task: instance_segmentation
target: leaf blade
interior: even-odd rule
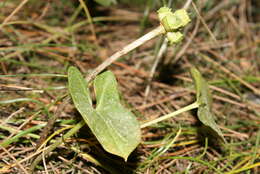
[[[90,93],[87,87],[87,82],[86,82],[78,69],[74,67],[70,67],[68,71],[68,77],[69,91],[70,93],[75,106],[81,114],[85,115],[85,113],[89,113],[94,112],[94,110],[92,106],[92,102],[91,100]],[[86,122],[89,122],[87,116],[86,118],[82,117],[84,118]]]
[[[120,102],[119,95],[117,89],[117,83],[115,78],[112,72],[106,72],[98,76],[94,81],[94,86],[96,94],[97,101],[97,105],[96,109],[93,109],[89,91],[87,87],[87,83],[77,68],[71,67],[68,72],[69,90],[76,108],[82,116],[85,121],[102,146],[105,150],[111,153],[122,157],[126,160],[131,152],[135,149],[140,142],[141,136],[139,124],[134,115],[129,111],[122,106]]]
[[[207,83],[200,73],[197,69],[193,67],[190,71],[194,82],[195,83],[196,93],[196,99],[199,104],[198,110],[197,113],[199,120],[207,127],[216,135],[224,142],[226,142],[226,141],[221,131],[217,125],[214,119],[214,115],[211,110],[212,104],[212,97]]]
[[[107,121],[112,123],[113,127],[110,127],[111,134],[115,135],[117,136],[113,136],[113,141],[114,146],[108,146],[106,147],[111,153],[116,154],[116,153],[121,156],[126,160],[128,156],[136,147],[140,143],[141,137],[140,126],[133,113],[128,110],[121,105],[117,88],[117,83],[115,78],[112,72],[108,71],[96,77],[94,81],[94,86],[97,96],[97,107],[96,109],[99,114],[103,116]]]

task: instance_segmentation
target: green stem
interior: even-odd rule
[[[178,110],[171,113],[158,118],[148,122],[142,124],[141,127],[142,128],[144,128],[157,123],[170,118],[177,115],[190,110],[194,109],[199,107],[199,103],[197,102],[195,102]]]
[[[115,53],[104,61],[89,74],[88,75],[85,79],[89,82],[95,78],[98,74],[115,61],[124,55],[128,53],[138,47],[142,45],[146,42],[156,37],[161,34],[163,34],[166,32],[163,26],[161,25],[158,26],[158,27],[144,35],[138,39],[129,44],[121,49],[121,50]]]

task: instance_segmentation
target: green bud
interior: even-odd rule
[[[166,37],[167,35],[167,38],[170,43],[171,44],[175,44],[179,42],[183,39],[183,34],[182,34],[179,32],[167,32]]]
[[[170,14],[172,14],[172,12],[170,8],[166,7],[162,7],[157,11],[159,19],[161,22],[162,20],[165,16],[166,16]]]
[[[182,22],[180,18],[177,18],[174,14],[170,14],[166,16],[162,19],[161,23],[162,21],[162,24],[167,32],[175,31],[176,30],[181,27],[182,27]]]
[[[185,9],[181,9],[176,11],[175,10],[174,15],[182,21],[182,27],[183,27],[189,23],[191,21],[186,10]]]
[[[182,27],[183,27],[189,23],[190,21],[190,19],[186,10],[182,9],[175,11],[177,12],[172,13],[170,8],[166,7],[162,7],[156,12],[158,12],[158,16],[161,22],[161,23],[167,32],[175,31]]]

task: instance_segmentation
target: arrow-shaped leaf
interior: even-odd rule
[[[130,111],[126,109],[121,105],[117,88],[117,83],[115,78],[112,72],[108,71],[96,77],[94,81],[94,85],[96,96],[97,101],[97,105],[96,109],[93,109],[89,91],[87,87],[87,83],[77,68],[73,67],[70,67],[68,72],[69,86],[70,93],[74,102],[75,106],[80,113],[87,124],[102,146],[105,150],[111,153],[122,157],[126,160],[131,152],[135,149],[140,142],[140,138],[141,136],[139,124],[134,115]]]
[[[196,68],[192,68],[191,70],[191,74],[195,84],[196,90],[196,97],[198,104],[199,102],[198,112],[197,112],[199,120],[208,128],[212,131],[209,132],[213,132],[213,134],[217,135],[219,138],[225,142],[226,142],[223,135],[221,131],[218,127],[216,123],[215,124],[214,116],[211,110],[212,104],[212,99],[207,82],[204,79]]]

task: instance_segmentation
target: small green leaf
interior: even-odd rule
[[[115,4],[118,2],[115,0],[93,0],[95,1],[101,5],[106,6],[113,5],[111,4]]]
[[[134,115],[130,111],[126,109],[121,105],[119,96],[117,88],[117,83],[113,73],[109,71],[105,72],[95,78],[94,82],[94,86],[96,95],[97,102],[97,106],[95,110],[92,105],[88,88],[85,80],[79,71],[79,70],[74,67],[70,67],[68,75],[69,81],[69,89],[74,103],[77,109],[80,113],[87,124],[102,146],[105,150],[111,153],[122,157],[126,160],[131,152],[135,149],[140,142],[141,134],[139,124]]]
[[[215,124],[214,116],[211,110],[212,104],[212,99],[207,82],[204,79],[201,75],[199,71],[195,68],[191,68],[191,74],[195,84],[196,90],[196,95],[197,103],[199,103],[198,112],[197,112],[199,120],[207,127],[205,128],[209,128],[211,133],[215,134],[213,136],[218,135],[216,136],[222,140],[222,141],[226,142],[223,135],[221,131],[218,127],[216,123]]]

